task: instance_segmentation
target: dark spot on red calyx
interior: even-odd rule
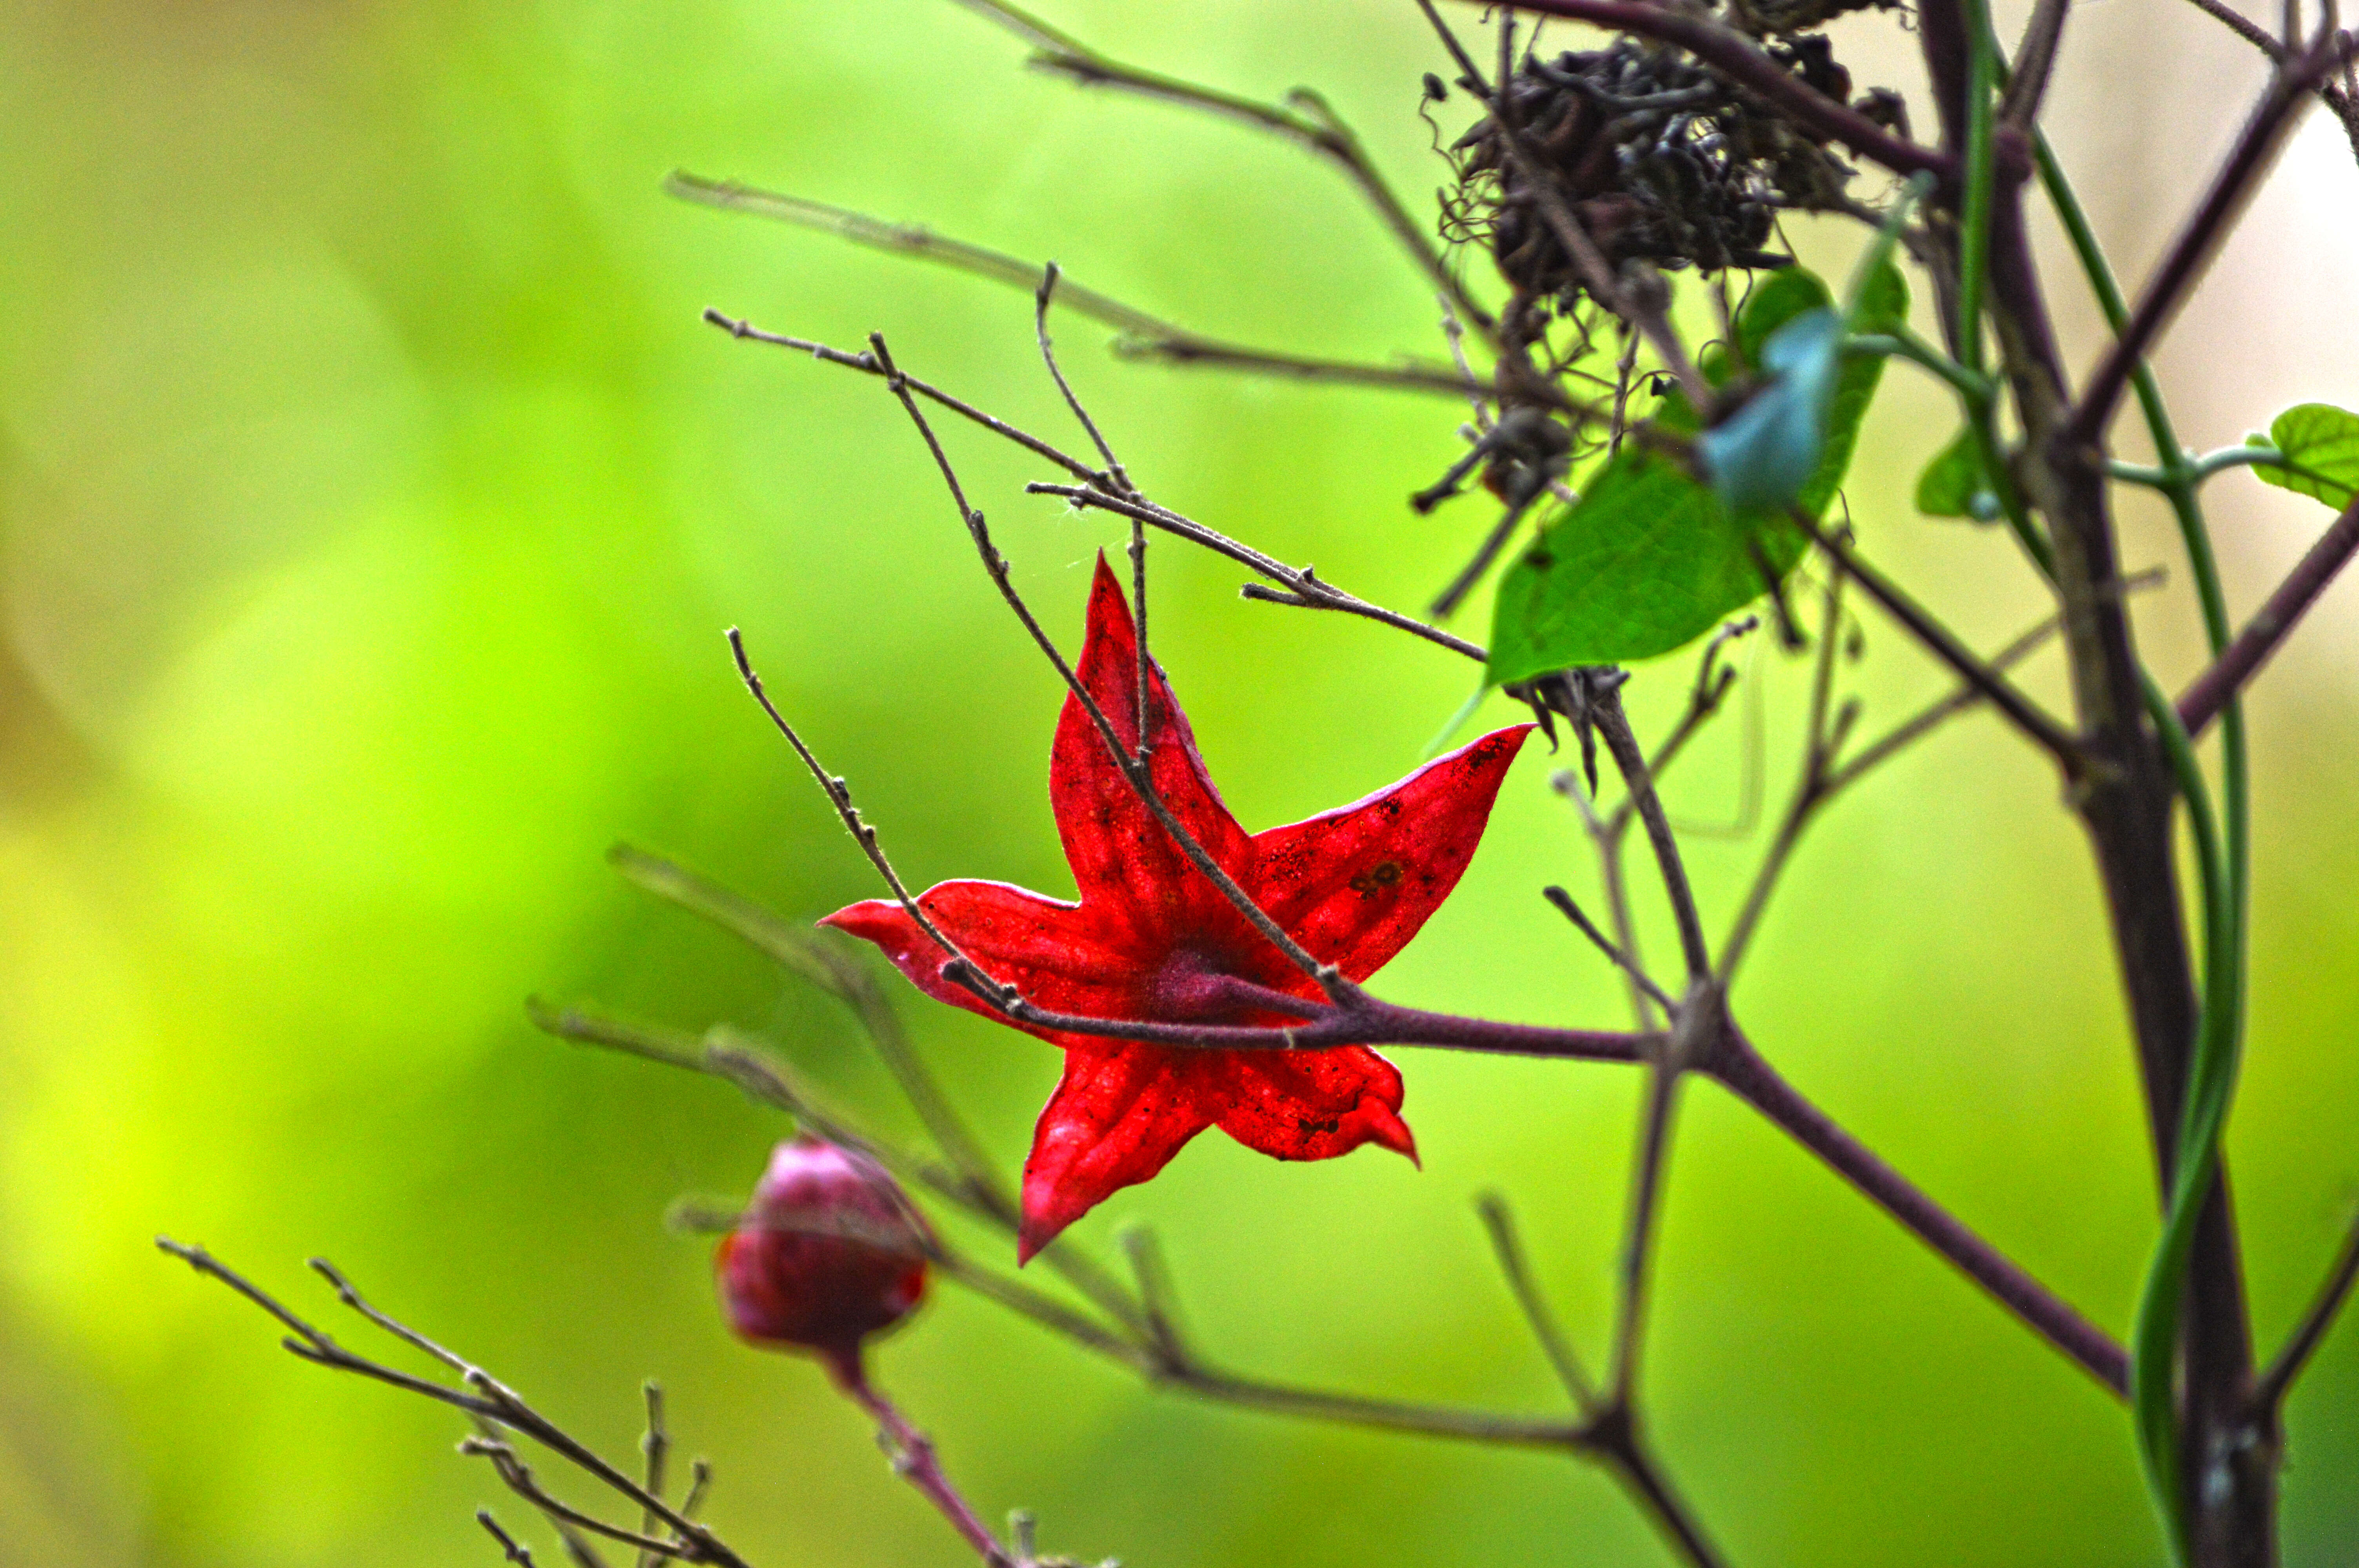
[[[1398,861],[1388,860],[1378,863],[1368,871],[1350,879],[1347,886],[1366,897],[1397,887],[1402,880],[1403,869]]]

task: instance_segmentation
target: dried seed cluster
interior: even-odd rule
[[[1487,249],[1516,293],[1520,315],[1569,314],[1588,285],[1547,215],[1549,197],[1560,200],[1616,272],[1632,261],[1708,271],[1782,265],[1786,258],[1768,250],[1780,210],[1820,211],[1842,206],[1852,170],[1821,143],[1756,96],[1726,82],[1675,49],[1625,36],[1602,49],[1526,57],[1504,88],[1503,111],[1480,120],[1451,146],[1457,186],[1445,194],[1444,237]],[[1764,38],[1766,49],[1812,88],[1842,103],[1851,82],[1823,36],[1788,31],[1833,14],[1825,4],[1799,3],[1731,17]]]

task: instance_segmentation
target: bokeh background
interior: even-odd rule
[[[870,873],[734,679],[719,633],[741,623],[781,701],[861,794],[907,872],[1067,888],[1042,788],[1058,689],[979,574],[921,450],[877,384],[712,331],[704,305],[846,345],[883,328],[908,366],[1018,419],[1062,429],[1019,294],[661,197],[672,167],[783,187],[1032,255],[1204,331],[1330,354],[1438,351],[1432,303],[1348,190],[1300,153],[1234,126],[1027,74],[1015,40],[941,0],[501,5],[75,1],[0,12],[0,1559],[112,1565],[487,1563],[477,1504],[524,1526],[441,1410],[293,1362],[255,1313],[151,1250],[156,1231],[203,1241],[324,1317],[337,1310],[300,1261],[317,1252],[621,1455],[636,1437],[639,1379],[664,1381],[682,1448],[716,1460],[712,1518],[755,1559],[811,1567],[964,1560],[810,1365],[731,1343],[710,1304],[705,1243],[662,1228],[675,1194],[743,1190],[783,1125],[719,1084],[549,1042],[523,1022],[527,993],[755,1029],[887,1130],[908,1122],[845,1018],[723,935],[626,889],[601,859],[618,838],[671,853],[800,918],[872,893]],[[1673,1170],[1647,1395],[1667,1464],[1741,1563],[2154,1563],[2159,1552],[2119,1411],[1809,1159],[1708,1087],[1690,1094]],[[1809,840],[1737,992],[1752,1033],[1802,1086],[2104,1323],[2124,1324],[2154,1219],[2129,1063],[2087,858],[2037,758],[1983,719],[1958,724],[1842,804]],[[1156,1225],[1206,1351],[1244,1369],[1379,1392],[1549,1411],[1560,1399],[1489,1264],[1469,1198],[1506,1192],[1577,1337],[1601,1349],[1636,1082],[1629,1073],[1405,1053],[1424,1172],[1382,1154],[1279,1167],[1212,1135],[1080,1227]],[[1649,1563],[1663,1553],[1606,1478],[1554,1459],[1288,1423],[1159,1395],[951,1288],[881,1355],[881,1371],[987,1514],[1032,1506],[1050,1549],[1155,1563]],[[2265,1343],[2305,1300],[2359,1191],[2357,598],[2331,594],[2256,700],[2256,979],[2249,1064],[2231,1139]],[[1321,391],[1115,362],[1068,321],[1068,362],[1133,469],[1160,497],[1385,601],[1422,603],[1488,524],[1465,506],[1420,522],[1402,503],[1452,456],[1459,411],[1415,395]],[[1238,601],[1231,566],[1160,548],[1156,638],[1230,801],[1256,827],[1349,800],[1406,771],[1468,689],[1463,664],[1375,627]],[[2291,400],[2359,398],[2359,177],[2337,127],[2313,117],[2162,358],[2191,443],[2232,442]],[[2104,0],[2076,11],[2050,123],[2126,273],[2140,276],[2237,124],[2258,62],[2175,0]],[[1056,2],[1055,18],[1121,56],[1257,93],[1325,87],[1415,198],[1441,178],[1413,96],[1439,56],[1405,5]],[[1617,1020],[1614,981],[1535,895],[1542,881],[1594,885],[1582,838],[1534,748],[1461,892],[1382,982],[1399,1000],[1540,1020]],[[1849,495],[1866,547],[1986,641],[2038,618],[2037,589],[1997,536],[1911,514],[1913,473],[1954,427],[1939,389],[1896,367]],[[2292,1404],[2288,1561],[2359,1558],[2359,1336],[2346,1323]],[[1071,640],[1104,523],[1019,493],[1035,470],[962,428],[952,445],[1048,624]],[[1056,1070],[1046,1048],[901,993],[919,1042],[1011,1168]],[[1728,822],[1754,776],[1785,788],[1798,670],[1763,651],[1760,752],[1732,715],[1676,777],[1678,812]],[[2213,485],[2232,592],[2247,608],[2326,514],[2235,474]],[[1873,620],[1851,682],[1876,726],[1941,684],[1901,638]],[[2174,682],[2198,660],[2183,579],[2140,610],[2152,655]],[[1914,88],[1908,38],[1875,16],[1842,29],[1860,81]],[[1696,841],[1701,894],[1725,917],[1758,851],[1760,838]],[[2158,513],[2130,500],[2130,558],[2177,566]],[[1672,711],[1689,664],[1638,673],[1644,722]],[[2098,340],[2051,246],[2076,363]],[[1856,242],[1803,227],[1803,254],[1839,268]]]

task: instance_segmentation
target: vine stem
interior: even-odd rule
[[[2206,981],[2166,1219],[2140,1297],[2133,1346],[2141,1454],[2180,1552],[2193,1554],[2180,1493],[2177,1402],[2170,1378],[2176,1358],[2180,1298],[2201,1212],[2218,1168],[2218,1141],[2232,1095],[2242,1033],[2250,875],[2249,779],[2245,727],[2232,681],[2217,699],[2222,719],[2222,777],[2226,838],[2223,855],[2185,717],[2147,680],[2147,697],[2155,728],[2171,761],[2196,843],[2204,896]],[[2180,446],[2152,365],[2140,356],[2130,361],[2125,373],[2141,406],[2193,578],[2215,669],[2231,649],[2225,600],[2198,490],[2203,472]],[[2131,315],[2103,249],[2044,135],[2035,142],[2036,163],[2044,189],[2062,221],[2077,258],[2119,344],[2131,338]]]

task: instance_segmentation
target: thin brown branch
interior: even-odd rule
[[[1114,489],[1125,495],[1136,495],[1138,490],[1063,373],[1048,330],[1048,311],[1060,275],[1055,262],[1046,267],[1036,299],[1036,338],[1044,363],[1070,409],[1104,460]],[[1148,635],[1148,614],[1146,548],[1143,523],[1133,519],[1128,554],[1133,567],[1132,611],[1136,633],[1135,723],[1138,741],[1133,762],[1143,767],[1147,762],[1151,657]]]
[[[1619,1430],[1612,1435],[1611,1447],[1615,1455],[1617,1478],[1669,1536],[1680,1552],[1697,1568],[1720,1568],[1724,1562],[1640,1439],[1634,1413],[1620,1411]]]
[[[2122,1346],[2032,1275],[1957,1219],[1778,1076],[1739,1030],[1731,1025],[1723,1033],[1717,1051],[1698,1067],[1805,1147],[2119,1398],[2127,1398],[2128,1357]]]
[[[1026,486],[1027,493],[1057,495],[1081,507],[1108,511],[1191,541],[1249,568],[1279,586],[1275,590],[1249,583],[1240,590],[1243,597],[1259,601],[1353,614],[1407,632],[1480,663],[1488,659],[1485,648],[1400,612],[1364,600],[1318,578],[1312,567],[1294,568],[1201,524],[1151,503],[1128,500],[1080,487],[1037,482]]]
[[[1859,712],[1856,702],[1846,702],[1830,723],[1836,652],[1841,642],[1842,592],[1845,573],[1829,572],[1821,606],[1800,773],[1792,799],[1723,947],[1715,972],[1722,989],[1729,987],[1804,828],[1828,792],[1831,767]]]
[[[479,1509],[475,1516],[478,1522],[504,1550],[506,1561],[527,1568],[535,1568],[535,1561],[529,1550],[515,1540],[496,1520],[488,1509]]]
[[[1329,162],[1358,189],[1410,259],[1495,348],[1497,342],[1496,320],[1470,295],[1432,241],[1427,224],[1411,216],[1377,168],[1354,133],[1321,94],[1308,88],[1296,88],[1283,105],[1265,103],[1121,63],[1004,0],[960,0],[963,4],[1006,27],[1037,48],[1032,64],[1066,76],[1083,87],[1104,86],[1213,113],[1290,140]]]
[[[983,1522],[941,1467],[932,1441],[902,1415],[897,1407],[871,1383],[857,1355],[829,1362],[829,1369],[841,1390],[875,1421],[895,1471],[929,1501],[989,1568],[1020,1568],[1015,1558]]]
[[[560,1532],[575,1562],[588,1568],[603,1563],[592,1547],[573,1536],[572,1531],[583,1531],[636,1548],[642,1557],[663,1562],[690,1555],[688,1545],[606,1522],[550,1495],[540,1484],[511,1444],[500,1439],[475,1435],[462,1440],[457,1450],[463,1455],[486,1458],[511,1491],[538,1509]]]
[[[2018,728],[2050,754],[2069,776],[2079,776],[2088,762],[2082,743],[2058,721],[1970,650],[1951,631],[1859,556],[1849,544],[1831,535],[1799,509],[1792,509],[1788,516],[1855,581],[1926,648],[1974,687]]]
[[[1542,888],[1543,896],[1641,989],[1668,1012],[1677,1007],[1673,1000],[1643,970],[1635,958],[1604,934],[1561,887],[1551,885]]]
[[[640,1446],[644,1461],[642,1486],[650,1496],[661,1498],[666,1491],[668,1456],[671,1445],[665,1422],[664,1400],[661,1386],[650,1379],[642,1386],[647,1413]],[[651,1512],[642,1511],[642,1533],[653,1536],[660,1524]],[[661,1558],[643,1550],[639,1555],[639,1568],[656,1568]]]
[[[2317,41],[2300,58],[2281,63],[2212,184],[2147,285],[2132,313],[2103,359],[2056,438],[2061,450],[2085,450],[2098,446],[2129,380],[2194,286],[2276,157],[2311,92],[2343,59],[2341,37],[2323,28]]]
[[[892,893],[913,922],[943,951],[961,981],[1003,1008],[1015,994],[1012,989],[992,979],[943,934],[909,892],[880,847],[875,829],[864,822],[853,804],[846,780],[828,773],[768,697],[747,655],[738,629],[731,626],[726,634],[741,679],[821,786],[846,827],[886,882]]]
[[[2281,65],[2299,54],[2298,44],[2277,37],[2220,0],[2190,0],[2196,7],[2222,23]],[[2325,80],[2315,88],[2321,99],[2343,124],[2355,156],[2359,156],[2359,97],[2347,86]],[[2350,66],[2344,66],[2347,82]],[[2289,8],[2295,0],[2288,0]]]
[[[418,1377],[351,1352],[204,1249],[158,1237],[158,1248],[234,1291],[291,1331],[283,1346],[304,1360],[379,1381],[457,1408],[478,1420],[527,1436],[659,1520],[678,1539],[660,1542],[625,1531],[614,1538],[643,1545],[651,1542],[670,1557],[729,1568],[749,1568],[745,1562],[708,1530],[669,1505],[530,1406],[512,1389],[451,1351],[368,1304],[339,1272],[316,1259],[312,1266],[333,1283],[341,1299],[381,1329],[460,1374],[463,1388],[455,1388]],[[596,1526],[610,1534],[615,1527]]]
[[[2036,122],[2048,89],[2070,6],[2070,0],[2038,0],[2015,56],[2015,64],[1998,112],[1999,124],[2027,132]]]
[[[1535,499],[1547,492],[1539,489],[1506,506],[1501,517],[1478,547],[1474,555],[1430,606],[1429,612],[1437,620],[1448,619],[1479,583],[1506,545]]]
[[[1034,436],[917,379],[909,378],[910,390],[1061,467],[1082,481],[1112,486],[1111,477]],[[808,353],[819,361],[881,377],[885,373],[871,353],[849,353],[819,342],[766,331],[741,319],[734,318],[709,307],[701,319],[736,338]]]
[[[2359,1280],[2359,1217],[2355,1217],[2318,1293],[2277,1355],[2256,1381],[2252,1400],[2253,1409],[2273,1422],[2285,1396],[2320,1346]]]
[[[1593,697],[1593,709],[1599,732],[1623,776],[1631,801],[1648,837],[1673,914],[1690,981],[1710,976],[1711,965],[1701,920],[1670,823],[1661,806],[1647,760],[1621,707],[1617,676],[1598,683],[1603,688]]]
[[[2198,735],[2215,719],[2227,701],[2252,680],[2359,547],[2359,500],[2355,500],[2331,524],[2210,667],[2198,676],[2180,696],[2176,707],[2190,738]]]
[[[1533,1276],[1511,1212],[1504,1197],[1494,1191],[1477,1195],[1476,1206],[1500,1269],[1535,1337],[1575,1406],[1585,1416],[1593,1416],[1598,1403],[1597,1392],[1580,1363],[1579,1357]]]

